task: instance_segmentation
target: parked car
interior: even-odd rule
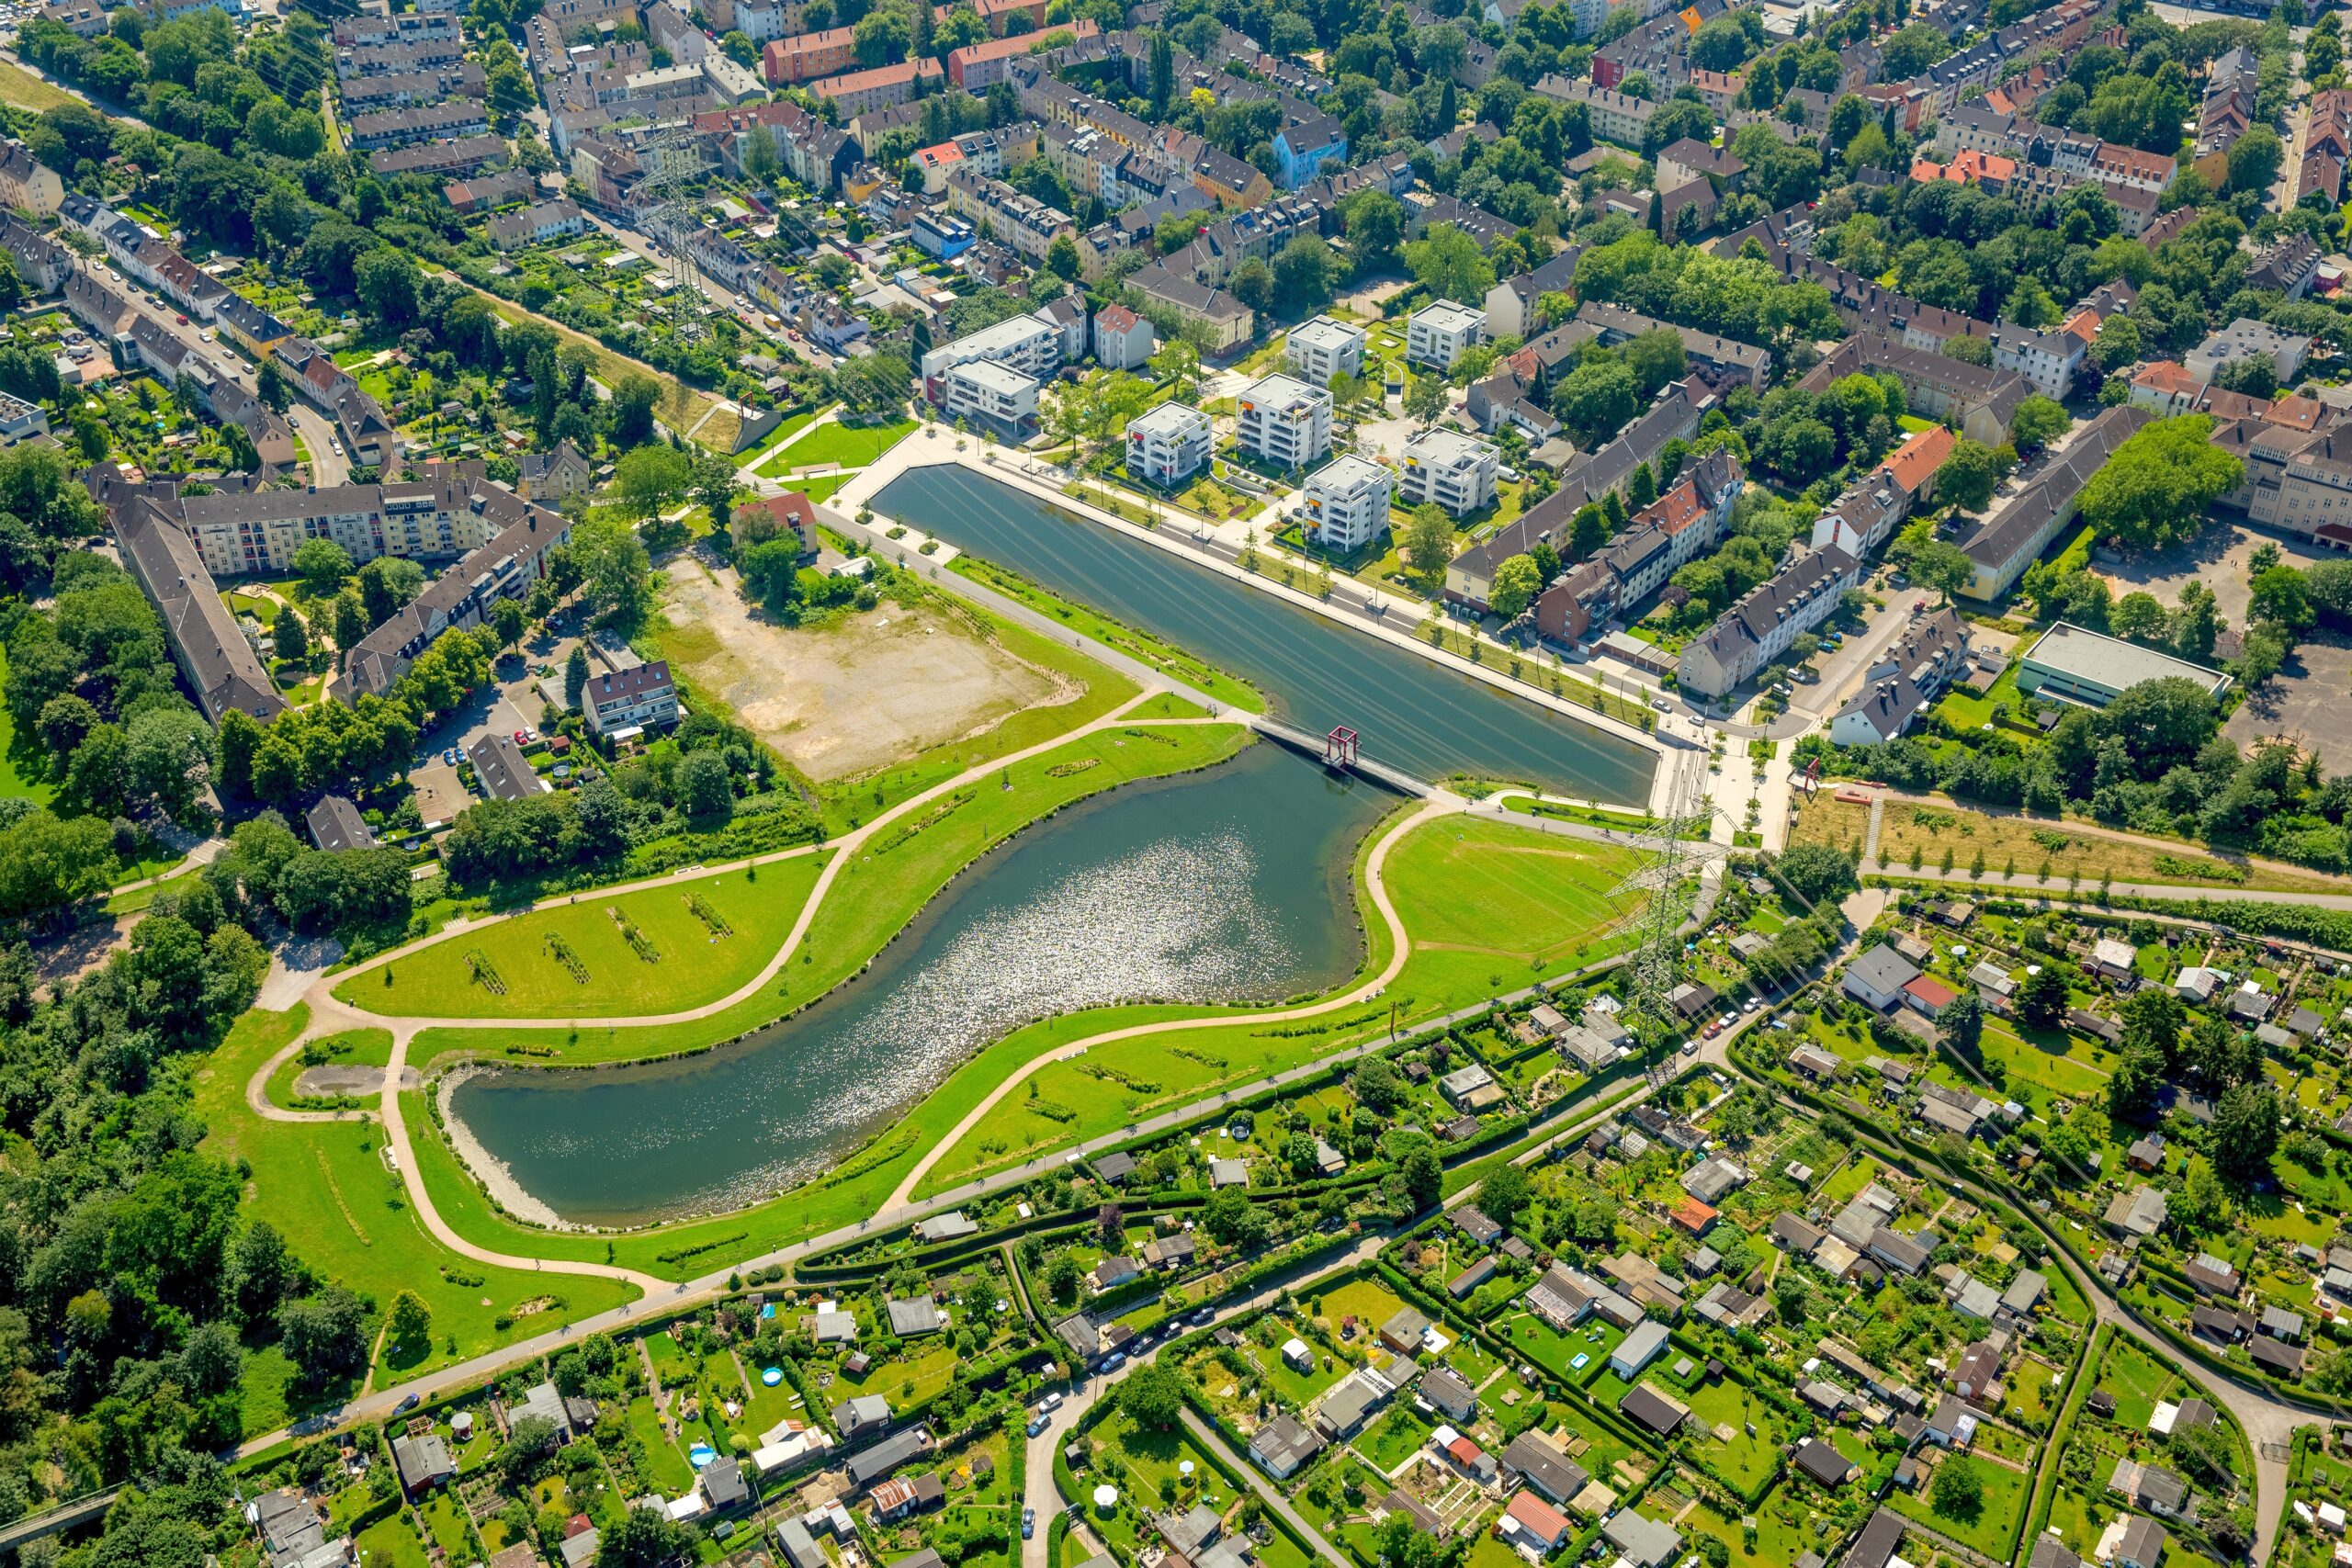
[[[1102,1361],[1101,1370],[1106,1374],[1114,1372],[1125,1364],[1127,1359],[1125,1351],[1114,1351]]]
[[[189,319],[184,314],[175,314],[175,320],[177,323],[183,325],[189,324]]]
[[[1035,1525],[1035,1510],[1031,1507],[1023,1507],[1022,1518],[1022,1539],[1026,1540],[1034,1538]]]
[[[1041,1415],[1036,1416],[1027,1425],[1026,1433],[1029,1438],[1034,1438],[1042,1433],[1048,1424],[1046,1416]]]
[[[454,766],[458,764],[460,755],[458,749],[453,746],[445,750],[442,755],[442,761],[448,765]]]
[[[1662,698],[1653,698],[1651,705],[1655,710],[1662,714],[1671,712],[1671,705],[1666,700]]]
[[[402,1398],[395,1407],[395,1414],[402,1413],[416,1407],[421,1402],[421,1394],[414,1393],[411,1393]]]

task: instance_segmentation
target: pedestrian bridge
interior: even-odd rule
[[[1425,798],[1435,793],[1435,785],[1400,769],[1363,756],[1355,744],[1354,731],[1337,729],[1329,735],[1319,735],[1263,715],[1248,716],[1250,724],[1260,733],[1334,769],[1352,773],[1416,798]],[[1334,744],[1341,735],[1347,738],[1343,749]]]

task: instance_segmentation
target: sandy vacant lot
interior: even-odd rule
[[[780,626],[743,602],[730,570],[707,569],[688,556],[672,564],[667,574],[663,608],[673,629],[664,637],[665,650],[698,688],[711,693],[804,774],[821,782],[849,777],[897,762],[933,746],[987,730],[1023,709],[1074,700],[1080,689],[981,638],[951,612],[929,605],[912,613],[890,603],[818,629]]]

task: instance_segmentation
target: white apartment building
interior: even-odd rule
[[[944,376],[943,409],[949,416],[984,421],[996,426],[1001,434],[1017,435],[1036,414],[1040,384],[1037,379],[998,362],[983,360],[956,367]]]
[[[1457,518],[1495,500],[1499,462],[1497,446],[1448,428],[1432,428],[1414,437],[1404,448],[1399,491],[1405,505],[1435,503]]]
[[[956,367],[986,361],[1002,366],[1039,380],[1052,374],[1061,362],[1064,336],[1063,324],[1037,313],[1009,319],[931,350],[924,355],[922,369],[928,395],[936,402],[944,396],[944,378]]]
[[[1303,468],[1329,454],[1330,440],[1331,400],[1328,391],[1281,373],[1265,378],[1242,390],[1238,400],[1237,435],[1240,448],[1277,466],[1295,469]]]
[[[2069,395],[2087,351],[2085,340],[2067,332],[2044,332],[2007,324],[1996,330],[1993,340],[1995,367],[2023,376],[2040,394],[2053,400],[2062,400]]]
[[[1213,449],[1213,423],[1207,415],[1197,409],[1170,400],[1129,422],[1125,462],[1129,476],[1162,486],[1174,486],[1207,464]]]
[[[1288,335],[1284,353],[1287,366],[1313,385],[1327,386],[1333,376],[1343,373],[1354,378],[1362,375],[1367,338],[1365,332],[1324,315],[1303,324]]]
[[[1387,529],[1395,481],[1388,468],[1349,454],[1334,459],[1308,478],[1305,484],[1303,523],[1308,539],[1327,548],[1345,554],[1371,543]]]
[[[1485,340],[1486,318],[1483,310],[1442,299],[1416,311],[1409,320],[1407,344],[1408,362],[1450,371],[1463,352]]]
[[[180,517],[208,570],[217,575],[290,572],[296,549],[312,536],[332,539],[360,563],[386,555],[430,560],[458,556],[487,546],[514,518],[477,503],[464,485],[426,482],[214,493],[183,499]]]

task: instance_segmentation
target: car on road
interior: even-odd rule
[[[1026,1435],[1033,1439],[1041,1434],[1048,1424],[1047,1416],[1041,1414],[1034,1418],[1026,1427]]]
[[[1215,1312],[1213,1308],[1204,1307],[1193,1314],[1190,1322],[1196,1326],[1205,1326],[1214,1321]]]
[[[1102,1362],[1101,1371],[1106,1375],[1115,1371],[1125,1364],[1127,1359],[1125,1351],[1114,1351]]]
[[[1681,1054],[1687,1057],[1695,1055],[1699,1048],[1699,1042],[1695,1039],[1685,1041],[1681,1048]]]
[[[395,1414],[402,1413],[416,1407],[421,1402],[421,1395],[416,1393],[411,1393],[402,1398],[395,1406]]]
[[[189,319],[184,314],[179,314],[175,313],[175,320],[177,323],[183,325],[189,324]]]
[[[1923,598],[1915,600],[1912,609],[1914,615],[1924,614],[1928,607],[1928,601]]]
[[[1656,711],[1662,713],[1671,713],[1671,705],[1666,700],[1662,698],[1653,698],[1651,705]]]
[[[1023,1507],[1022,1518],[1022,1539],[1026,1540],[1033,1539],[1035,1529],[1035,1509],[1031,1507]]]

